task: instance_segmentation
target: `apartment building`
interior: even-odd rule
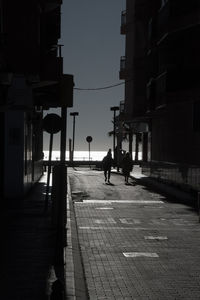
[[[200,161],[199,152],[200,148],[199,121],[200,96],[199,83],[199,71],[200,65],[198,36],[200,25],[199,19],[200,11],[200,2],[195,0],[184,2],[179,0],[167,1],[131,1],[127,0],[126,12],[123,12],[125,22],[121,27],[121,33],[126,35],[126,50],[124,67],[120,72],[120,78],[126,80],[125,87],[125,110],[127,111],[126,120],[135,132],[140,132],[142,139],[142,146],[143,172],[150,176],[188,188],[197,190],[199,186],[199,171]]]
[[[65,105],[66,91],[69,95],[68,83],[73,78],[63,75],[63,59],[61,53],[61,45],[57,44],[60,37],[61,9],[62,0],[22,0],[18,1],[6,0],[0,0],[0,14],[1,18],[0,23],[0,138],[1,142],[0,153],[0,199],[21,199],[33,185],[42,176],[43,147],[42,126],[43,109]]]

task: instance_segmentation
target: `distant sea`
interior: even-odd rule
[[[90,160],[95,161],[101,161],[103,158],[107,153],[107,151],[90,151]],[[75,151],[74,154],[74,160],[84,160],[82,161],[87,160],[85,161],[89,160],[89,152],[87,151]],[[60,151],[52,151],[52,160],[60,160]],[[49,158],[49,151],[43,151],[44,153],[44,160],[48,160]],[[66,160],[69,160],[69,153],[70,152],[66,151]],[[141,159],[141,153],[139,153],[139,159]],[[135,154],[133,151],[133,158]]]

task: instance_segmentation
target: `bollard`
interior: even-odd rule
[[[52,202],[52,223],[53,227],[61,227],[59,228],[65,227],[66,223],[66,205],[67,185],[67,167],[63,165],[56,165],[58,166],[54,166],[53,170],[52,183],[52,192],[51,196]]]
[[[51,197],[52,201],[52,225],[55,230],[56,234],[55,260],[54,264],[57,266],[62,265],[63,261],[63,250],[66,245],[66,208],[67,186],[67,167],[64,165],[58,165],[53,167],[53,172],[52,193]]]
[[[200,224],[200,192],[198,192],[198,210],[199,222]]]

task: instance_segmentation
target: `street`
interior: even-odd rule
[[[200,237],[200,226],[197,214],[192,207],[179,203],[140,184],[140,180],[130,179],[130,185],[125,185],[123,176],[115,173],[111,173],[111,185],[105,183],[103,172],[85,168],[69,169],[68,173],[75,216],[77,224],[78,238],[80,246],[84,274],[89,299],[93,300],[98,299],[157,299],[161,300],[170,299],[200,299],[200,268],[199,259]]]

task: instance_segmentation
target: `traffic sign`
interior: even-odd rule
[[[87,135],[86,140],[88,143],[92,142],[92,140],[93,140],[91,136],[88,136]]]
[[[51,113],[52,114],[48,114],[44,117],[43,122],[43,129],[47,132],[51,134],[53,134],[58,133],[61,129],[62,124],[61,119],[61,117],[59,115]]]

